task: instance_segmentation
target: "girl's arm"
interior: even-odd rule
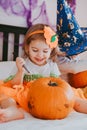
[[[23,75],[25,75],[21,72],[17,72],[15,76],[11,82],[13,85],[17,85],[22,83],[23,81]]]
[[[15,76],[11,82],[13,85],[17,84],[15,85],[20,84],[23,82],[24,70],[23,66],[25,63],[23,58],[17,57],[16,59],[16,63],[18,70]]]

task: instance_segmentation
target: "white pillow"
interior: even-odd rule
[[[17,69],[15,61],[2,61],[4,62],[0,62],[0,80],[6,79],[7,78],[11,75],[14,75],[17,71]]]

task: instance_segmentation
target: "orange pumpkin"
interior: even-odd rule
[[[69,77],[69,81],[71,85],[72,86],[76,88],[81,88],[87,86],[87,71],[84,71],[80,72],[76,74],[70,74]]]
[[[44,78],[40,78],[34,81],[31,85],[29,92],[28,101],[29,99],[28,105],[30,113],[34,116],[38,118],[47,119],[60,119],[64,118],[72,111],[74,104],[74,93],[70,85],[66,82],[60,78],[48,77]]]

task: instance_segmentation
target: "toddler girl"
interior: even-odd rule
[[[28,75],[36,74],[47,77],[50,76],[54,76],[58,77],[60,76],[60,72],[56,63],[52,61],[53,56],[59,53],[59,55],[64,55],[59,51],[58,46],[58,39],[56,34],[49,26],[42,24],[37,24],[30,27],[30,28],[26,34],[24,41],[24,43],[23,47],[26,57],[25,59],[18,57],[17,57],[16,61],[17,69],[18,69],[17,73],[16,73],[14,78],[10,81],[14,88],[15,83],[17,88],[19,84],[23,83],[23,79],[25,72],[26,74],[26,70],[28,71]],[[75,104],[74,108],[75,110],[80,112],[87,113],[87,100],[81,99],[78,93],[77,95],[75,90]],[[12,115],[12,120],[15,116],[16,115]],[[27,102],[27,100],[26,98],[24,102]],[[4,111],[4,115],[6,114]],[[9,113],[8,110],[7,113]],[[27,95],[26,96],[26,97],[27,98]],[[22,98],[23,100],[23,97]],[[23,103],[22,104],[23,106]],[[2,115],[2,112],[1,113]]]

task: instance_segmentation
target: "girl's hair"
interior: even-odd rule
[[[25,36],[24,41],[23,47],[25,55],[28,56],[29,56],[28,50],[29,46],[29,44],[32,42],[30,41],[39,40],[46,42],[46,40],[44,36],[44,33],[33,33],[37,31],[42,31],[43,32],[45,26],[46,26],[50,27],[48,25],[44,24],[36,24],[32,26],[31,26],[27,32]],[[57,50],[60,50],[55,48],[53,49],[52,50],[50,58],[52,57],[58,53]],[[31,34],[33,35],[30,35]],[[57,46],[57,48],[58,48],[58,47]]]
[[[28,52],[29,44],[32,42],[30,41],[38,40],[45,41],[44,34],[45,33],[37,33],[30,36],[28,35],[36,31],[41,30],[43,31],[44,27],[44,25],[42,24],[36,24],[32,26],[31,26],[27,32],[25,36],[24,41],[23,48],[26,56],[28,56]]]

